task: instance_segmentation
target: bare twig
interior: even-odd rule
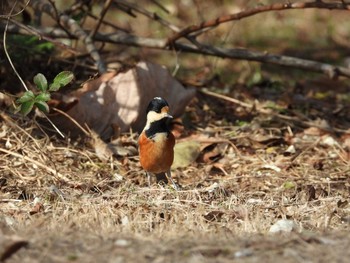
[[[119,6],[123,7],[124,9],[126,8],[129,10],[134,10],[134,11],[142,14],[147,17],[152,19],[167,27],[173,31],[175,32],[179,32],[180,30],[181,29],[172,24],[166,20],[162,18],[156,13],[149,12],[149,11],[142,7],[136,4],[130,3],[126,1],[122,0],[114,0],[115,3]]]
[[[129,33],[131,31],[125,28],[123,28],[120,26],[114,25],[114,24],[108,21],[102,20],[101,23],[102,24],[109,26],[115,30],[116,31],[121,31],[125,33]],[[88,11],[87,11],[87,15],[92,18],[96,20],[97,20],[101,19],[90,12]]]
[[[78,39],[84,42],[87,49],[91,56],[94,60],[100,73],[106,72],[106,67],[91,37],[79,26],[75,20],[64,14],[59,14],[58,21],[68,29],[70,33]],[[48,3],[42,0],[32,0],[31,5],[35,10],[47,13],[54,18],[56,18],[56,12],[54,8]]]
[[[93,31],[92,30],[89,35],[92,39],[98,31],[105,16],[112,2],[112,0],[108,0],[106,1],[105,2],[103,8],[100,14],[100,16],[98,22]]]
[[[151,2],[152,2],[164,11],[169,14],[170,13],[169,10],[157,1],[155,0],[151,0]]]
[[[205,21],[197,25],[188,26],[179,32],[175,34],[169,38],[167,44],[171,47],[174,43],[174,42],[183,37],[187,37],[192,34],[198,32],[202,31],[206,28],[212,28],[224,23],[236,20],[238,20],[261,13],[271,11],[278,11],[294,9],[306,9],[310,8],[327,9],[333,9],[350,10],[350,3],[348,4],[344,3],[343,1],[331,2],[316,1],[310,2],[297,2],[293,3],[289,2],[283,3],[277,3],[269,5],[259,5],[253,8],[245,10],[229,15],[222,16],[211,20]]]

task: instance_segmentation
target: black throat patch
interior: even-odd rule
[[[169,134],[170,132],[167,126],[166,121],[168,119],[164,118],[163,119],[156,121],[152,122],[150,125],[149,129],[145,130],[145,133],[147,137],[151,139],[158,133],[165,133]]]

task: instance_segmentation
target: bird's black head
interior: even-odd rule
[[[167,120],[171,119],[172,117],[169,113],[169,106],[167,102],[163,98],[159,97],[156,97],[152,99],[147,108],[147,118],[146,125],[144,129],[145,130],[149,132],[147,133],[154,133],[168,131],[166,127],[166,124]]]
[[[148,112],[153,111],[157,113],[160,113],[164,111],[168,112],[169,110],[169,106],[166,100],[160,97],[154,97],[150,102],[147,108],[146,113],[150,113]]]

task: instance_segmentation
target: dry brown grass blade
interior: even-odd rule
[[[61,110],[56,108],[51,108],[55,111],[61,114],[67,118],[77,126],[85,135],[90,136],[90,133],[85,129],[73,118],[68,114]]]
[[[22,155],[18,153],[1,148],[0,147],[0,152],[2,152],[11,155],[15,157],[21,158],[32,163],[45,170],[49,172],[53,175],[58,177],[58,178],[64,182],[69,185],[74,185],[71,181],[70,179],[53,169],[27,156]]]
[[[38,148],[40,148],[40,146],[36,139],[30,134],[25,130],[18,125],[15,121],[6,114],[4,112],[0,112],[0,116],[9,126],[19,130],[24,133],[24,134],[30,138],[37,147]]]

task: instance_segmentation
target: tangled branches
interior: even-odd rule
[[[318,0],[309,2],[296,2],[292,3],[289,1],[267,5],[260,5],[227,15],[223,15],[200,23],[182,28],[169,20],[173,17],[168,15],[169,21],[153,11],[136,3],[132,3],[125,0],[107,0],[101,8],[99,17],[91,13],[91,1],[78,1],[67,9],[59,12],[53,1],[41,0],[31,0],[29,4],[36,14],[47,14],[56,21],[56,26],[52,27],[38,26],[32,27],[9,18],[11,23],[7,32],[17,34],[35,34],[42,38],[49,40],[57,44],[62,39],[78,40],[84,47],[93,60],[97,70],[101,73],[106,71],[105,62],[100,54],[103,48],[97,48],[98,43],[109,43],[153,49],[170,50],[200,54],[226,58],[256,61],[264,63],[269,63],[323,73],[333,78],[339,76],[350,77],[350,70],[347,68],[294,57],[255,51],[235,47],[227,48],[208,44],[198,38],[206,32],[212,31],[222,24],[243,19],[266,12],[272,12],[295,9],[325,9],[350,10],[350,5],[344,1],[335,1],[327,2]],[[164,29],[169,31],[164,38],[147,37],[131,33],[129,29],[111,22],[106,17],[117,10],[129,16],[137,18],[141,16],[146,17],[160,24]],[[100,30],[102,25],[113,29],[113,34]],[[88,19],[92,19],[96,21],[93,28],[85,24]],[[152,2],[166,12],[168,12],[166,7],[154,0]],[[78,14],[85,16],[79,22],[72,18]],[[4,23],[0,23],[0,27],[4,28]]]

